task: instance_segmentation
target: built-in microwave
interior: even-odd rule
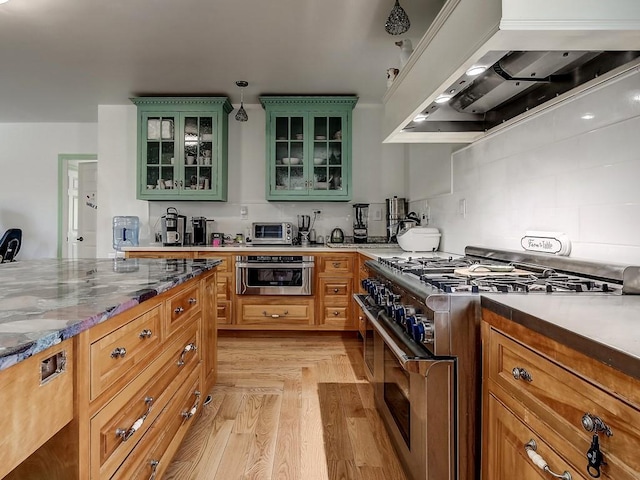
[[[282,222],[277,223],[273,222],[259,222],[252,224],[252,243],[256,245],[292,245],[295,234],[292,223]]]

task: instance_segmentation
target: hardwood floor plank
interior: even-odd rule
[[[247,394],[245,393],[242,398],[242,402],[238,411],[234,424],[233,433],[241,434],[245,433],[250,435],[255,430],[257,421],[261,410],[262,403],[264,398],[263,395]]]
[[[357,469],[353,460],[328,460],[328,479],[331,480],[369,480],[361,477],[358,469]]]
[[[243,479],[247,464],[253,434],[249,433],[231,433],[223,453],[222,458],[213,480],[230,480]]]
[[[302,402],[301,399],[301,388],[300,381],[292,381],[285,382],[282,399],[273,468],[272,478],[279,480],[295,480],[301,478],[300,473],[300,444],[301,438],[300,433],[301,422],[300,422]]]
[[[347,421],[340,400],[339,384],[333,383],[320,383],[318,386],[318,393],[322,418],[323,432],[326,456],[327,461],[350,460],[354,460],[354,456],[352,446],[348,435],[343,434],[347,431]]]
[[[258,420],[255,427],[255,432],[252,443],[247,464],[247,469],[244,478],[255,480],[268,480],[272,478],[271,476],[274,459],[275,448],[279,427],[278,421],[282,399],[282,395],[268,395],[263,398],[262,406]]]
[[[324,480],[328,478],[325,450],[325,445],[323,439],[323,426],[318,395],[318,387],[317,372],[315,368],[302,368],[302,374],[301,395],[302,399],[301,418],[301,431],[305,433],[301,438],[301,452],[302,478],[308,478],[312,480]]]
[[[353,449],[355,457],[355,464],[358,466],[364,466],[383,467],[381,461],[382,457],[378,449],[374,432],[370,429],[368,418],[364,417],[352,417],[347,419],[347,427],[348,433]]]

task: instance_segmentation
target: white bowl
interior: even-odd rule
[[[282,159],[283,164],[288,165],[296,165],[300,163],[300,159],[295,157],[290,157],[292,158],[286,157]]]
[[[314,165],[321,165],[325,163],[326,162],[326,158],[314,158],[313,163],[314,161]]]

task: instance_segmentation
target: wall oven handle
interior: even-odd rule
[[[244,269],[248,268],[265,269],[271,268],[272,269],[282,269],[295,268],[297,269],[314,267],[316,263],[312,262],[306,262],[284,263],[265,263],[255,262],[257,263],[249,262],[236,262],[236,270]]]
[[[532,439],[524,445],[524,449],[529,457],[536,466],[541,469],[548,473],[554,477],[564,480],[572,480],[572,476],[568,471],[564,471],[562,474],[558,474],[552,471],[543,457],[536,452],[537,444],[534,439]]]

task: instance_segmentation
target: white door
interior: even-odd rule
[[[66,233],[66,258],[77,258],[77,236],[78,189],[78,170],[70,168],[67,172],[67,215],[64,219],[67,226]],[[78,168],[75,164],[74,167]]]
[[[80,162],[78,165],[78,195],[77,220],[76,255],[72,258],[96,258],[97,202],[97,162]]]

